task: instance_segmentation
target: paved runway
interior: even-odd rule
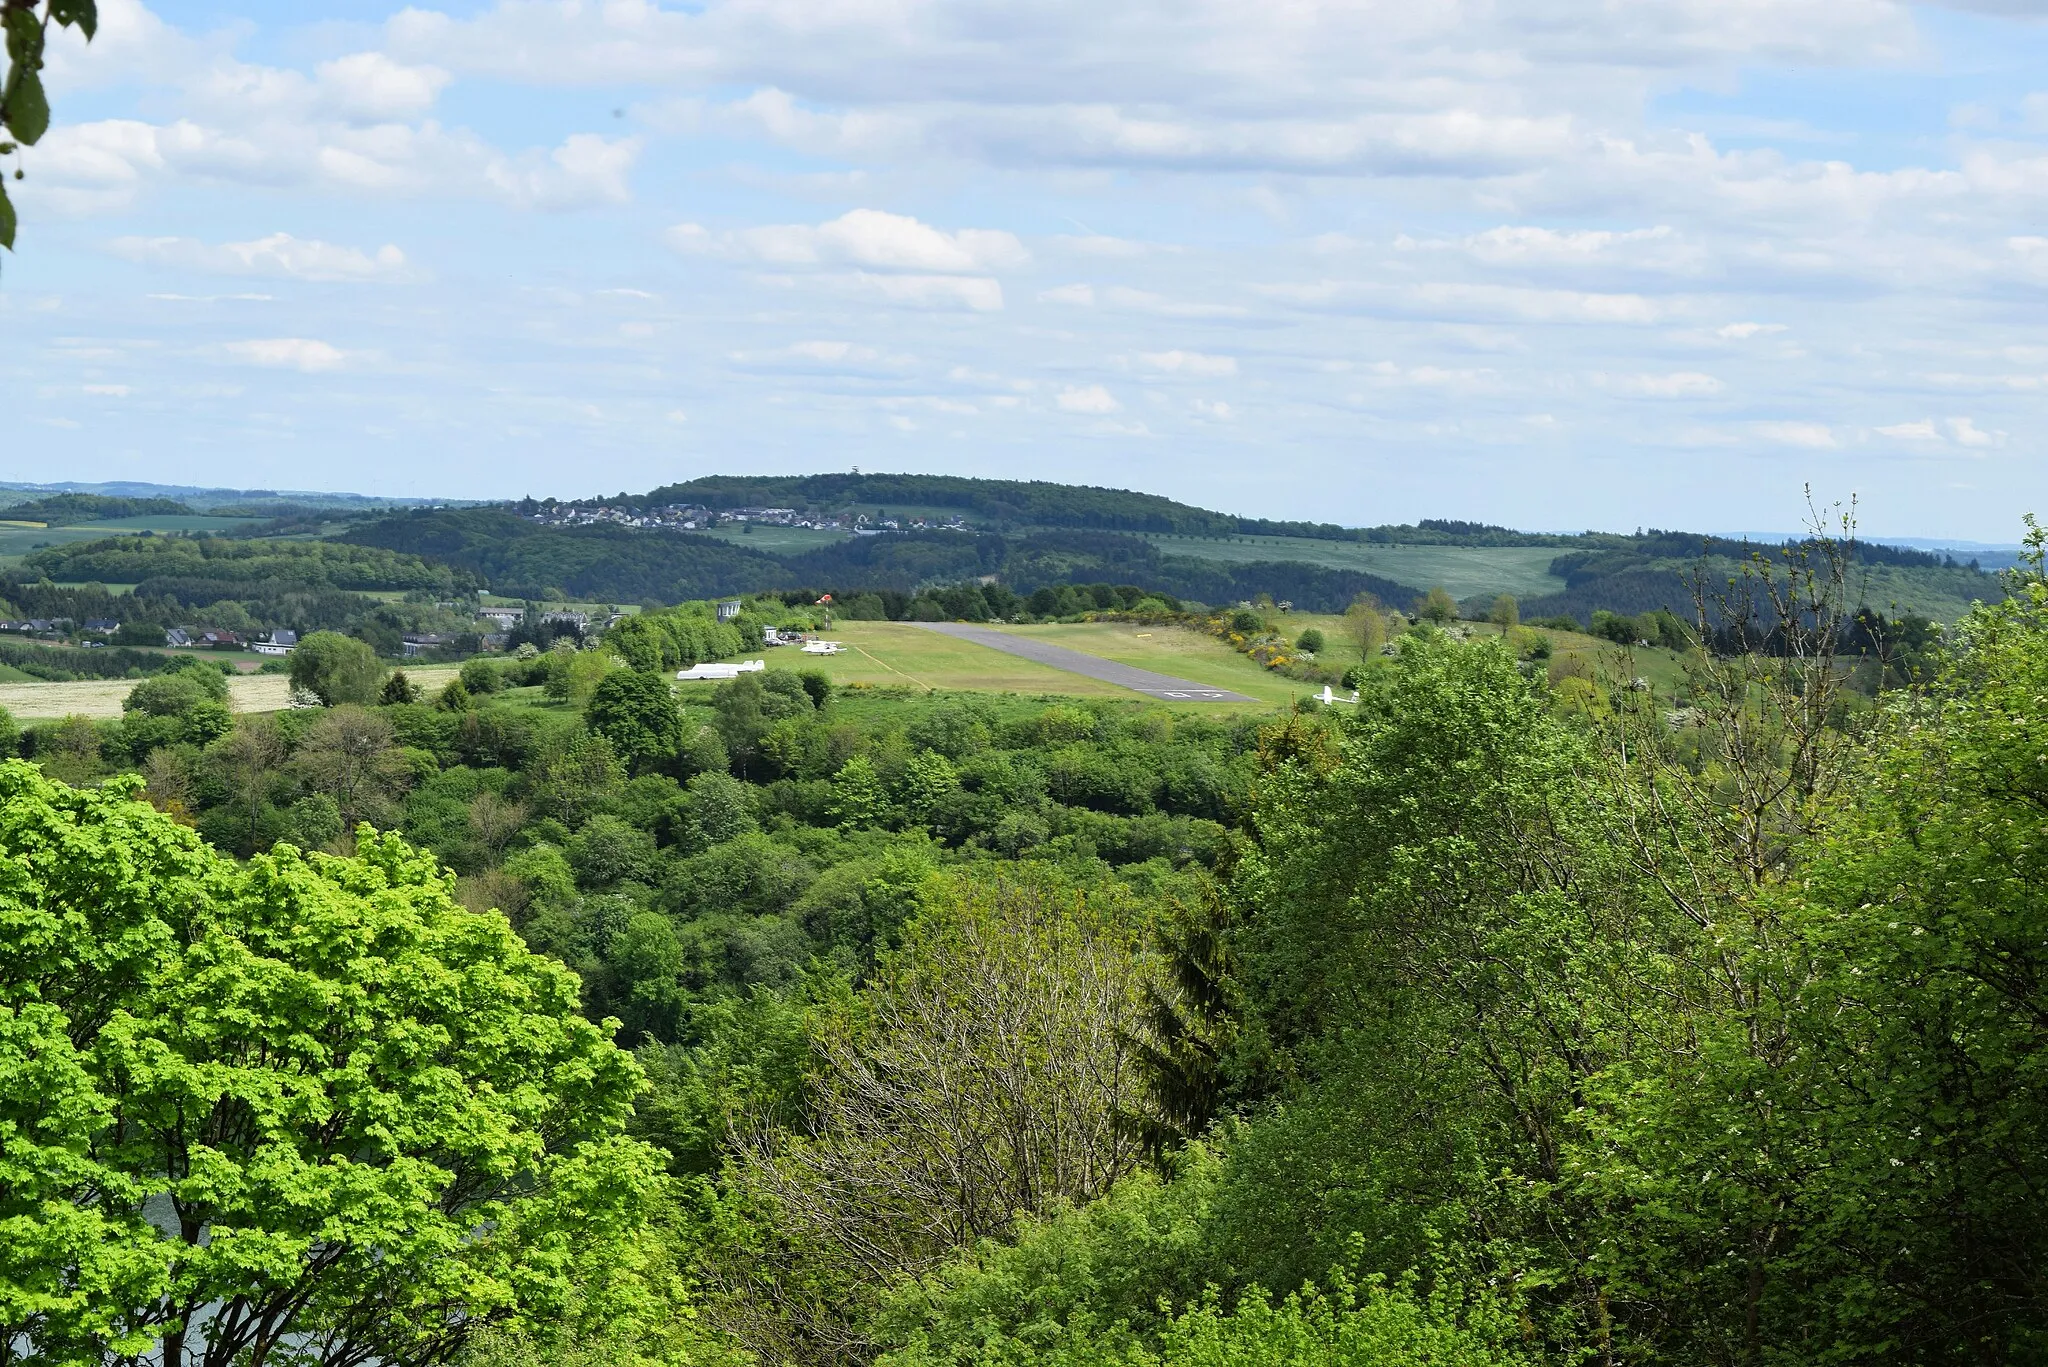
[[[1059,669],[1110,683],[1165,701],[1243,702],[1257,701],[1241,694],[1136,668],[1053,644],[988,628],[963,623],[912,623],[921,628],[979,644]]]

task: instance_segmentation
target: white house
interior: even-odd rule
[[[764,659],[732,663],[719,663],[709,662],[696,664],[688,669],[678,671],[675,677],[679,680],[720,680],[737,678],[741,673],[764,671],[765,667]]]

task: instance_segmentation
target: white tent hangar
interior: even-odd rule
[[[675,677],[679,680],[723,680],[736,678],[741,673],[761,671],[765,669],[765,660],[756,660],[733,663],[700,663],[684,670],[678,671]]]

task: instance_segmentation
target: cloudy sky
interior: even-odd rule
[[[1777,528],[1796,523],[1801,490],[1862,501],[1867,531],[2014,540],[2021,512],[2048,509],[2048,0],[1987,0],[1941,7],[1863,0],[536,0],[401,9],[362,0],[103,0],[99,40],[59,42],[49,70],[58,123],[22,160],[20,247],[0,270],[0,367],[10,422],[0,479],[137,479],[446,496],[587,495],[724,471],[921,470],[1136,486],[1244,513],[1365,523],[1460,515],[1531,527]]]

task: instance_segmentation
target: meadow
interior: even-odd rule
[[[1564,590],[1564,580],[1549,573],[1549,565],[1561,552],[1555,547],[1506,547],[1373,544],[1264,536],[1235,536],[1220,540],[1186,535],[1149,534],[1144,538],[1163,554],[1232,563],[1293,560],[1330,568],[1368,572],[1421,588],[1441,585],[1458,599],[1480,593],[1510,593],[1522,598]]]

